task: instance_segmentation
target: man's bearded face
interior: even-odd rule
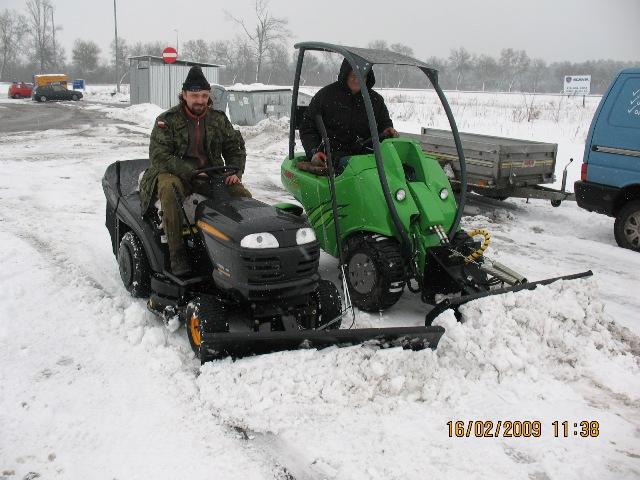
[[[194,115],[198,116],[205,112],[208,104],[209,96],[209,90],[201,90],[199,91],[183,91],[183,95],[182,95],[187,107]]]

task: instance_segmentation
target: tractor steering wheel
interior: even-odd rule
[[[194,177],[202,173],[205,173],[210,176],[214,176],[217,175],[222,176],[226,173],[232,174],[236,174],[240,169],[240,167],[231,165],[226,165],[222,166],[213,166],[194,170]]]

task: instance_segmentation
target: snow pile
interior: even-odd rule
[[[265,91],[271,91],[290,90],[293,88],[290,86],[282,86],[274,85],[259,83],[247,84],[237,83],[231,86],[225,87],[228,91],[233,92],[242,92]]]
[[[105,112],[107,117],[114,119],[137,124],[145,128],[152,129],[156,118],[165,110],[155,104],[147,103],[133,105],[126,108],[120,108],[97,106],[87,107]]]
[[[272,117],[268,117],[262,120],[254,126],[243,126],[237,127],[241,130],[244,140],[250,140],[261,135],[269,138],[270,142],[273,143],[289,139],[288,138],[289,132],[289,117],[282,117],[278,119]]]
[[[372,347],[357,347],[280,353],[232,362],[228,360],[206,364],[198,381],[202,397],[211,409],[231,423],[242,425],[257,431],[276,432],[303,424],[317,417],[329,418],[344,410],[370,409],[380,414],[392,411],[404,402],[452,407],[463,401],[467,394],[480,388],[487,391],[487,399],[491,402],[492,392],[525,400],[534,392],[543,392],[558,381],[571,382],[586,377],[634,400],[639,397],[640,387],[638,356],[638,341],[629,331],[625,334],[604,313],[593,282],[589,281],[561,282],[534,290],[487,298],[469,304],[462,309],[466,323],[457,323],[451,311],[437,319],[447,329],[436,351],[411,352],[399,349],[379,350]]]
[[[88,85],[84,92],[84,99],[88,101],[117,104],[130,103],[129,85],[121,85],[119,94],[116,91],[116,85]]]

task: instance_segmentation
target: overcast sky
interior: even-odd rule
[[[525,2],[518,0],[402,0],[380,1],[316,0],[271,0],[271,9],[274,15],[289,19],[292,45],[295,41],[316,40],[355,46],[365,46],[369,41],[377,39],[408,44],[419,58],[434,56],[446,57],[451,49],[463,46],[473,53],[486,53],[497,56],[502,48],[509,47],[526,50],[531,57],[540,57],[550,62],[561,60],[580,61],[592,59],[640,60],[640,0],[532,0]],[[119,35],[129,42],[161,40],[175,47],[177,29],[180,43],[192,39],[202,38],[206,40],[229,39],[242,32],[234,23],[226,20],[223,8],[227,9],[237,16],[243,16],[250,25],[252,21],[252,0],[236,0],[229,2],[197,0],[117,0]],[[64,27],[58,37],[66,49],[69,58],[75,38],[93,39],[107,56],[113,33],[113,0],[52,0],[56,8],[56,23]],[[25,0],[0,0],[0,9],[8,8],[24,11]]]

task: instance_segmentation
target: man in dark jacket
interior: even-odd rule
[[[157,119],[152,131],[149,151],[150,165],[140,181],[140,195],[143,215],[147,211],[155,195],[159,198],[163,213],[163,220],[170,256],[172,272],[176,275],[186,275],[190,269],[182,234],[182,220],[174,189],[184,198],[192,193],[208,194],[207,176],[203,172],[197,176],[195,170],[211,166],[233,165],[239,167],[238,173],[226,177],[225,182],[231,196],[248,197],[252,195],[242,186],[241,179],[246,159],[245,146],[240,131],[234,130],[225,113],[211,109],[212,100],[208,97],[211,88],[200,67],[194,66],[189,71],[180,96],[180,104],[163,113]]]
[[[346,58],[342,63],[337,81],[324,87],[315,94],[305,112],[300,128],[300,137],[307,156],[314,164],[321,166],[326,163],[325,147],[315,121],[316,115],[321,115],[327,131],[333,160],[337,173],[341,173],[345,166],[349,156],[370,152],[361,142],[371,137],[370,129],[358,79]],[[371,89],[375,83],[374,71],[370,69],[365,80],[370,95],[379,135],[394,136],[398,135],[389,116],[387,108],[381,95]]]

